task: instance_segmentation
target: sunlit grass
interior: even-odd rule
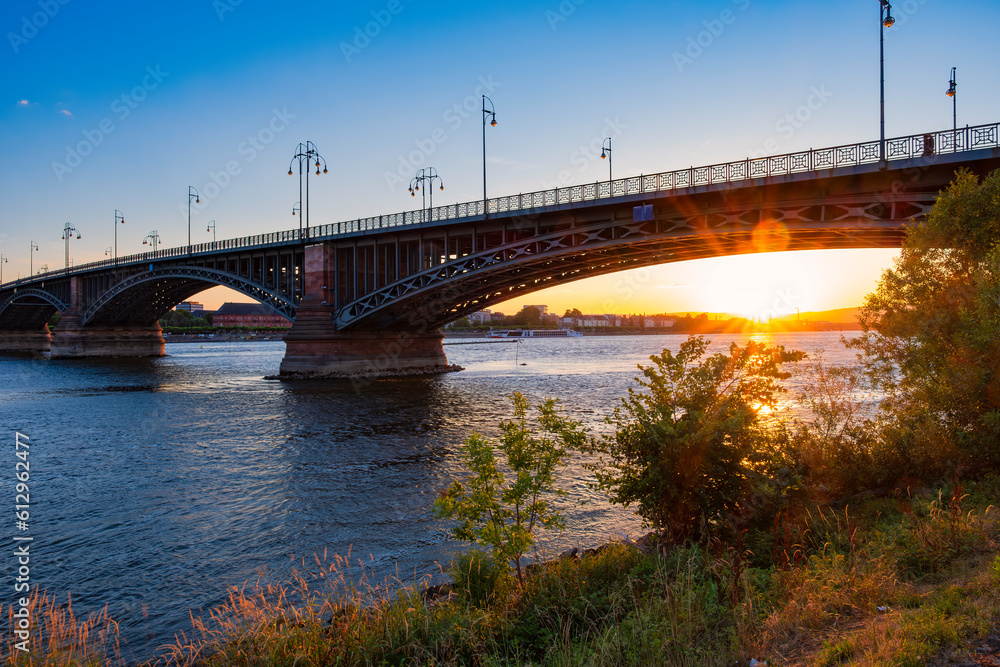
[[[35,588],[28,598],[28,610],[31,621],[30,636],[26,651],[19,650],[16,645],[20,639],[13,634],[13,628],[17,627],[14,608],[0,609],[0,614],[5,614],[8,622],[3,641],[3,663],[7,665],[25,666],[30,665],[62,666],[117,665],[126,664],[121,655],[118,624],[110,618],[106,608],[85,618],[78,618],[72,609],[72,601],[69,597],[64,605],[57,603],[54,597]]]

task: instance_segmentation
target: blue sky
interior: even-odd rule
[[[29,242],[39,243],[33,266],[63,266],[63,223],[72,222],[83,236],[70,245],[74,264],[100,259],[112,241],[115,208],[127,217],[118,230],[119,254],[140,252],[144,236],[157,229],[165,247],[186,243],[188,185],[203,193],[191,217],[194,242],[212,240],[206,224],[215,219],[219,239],[298,227],[290,209],[298,197],[298,178],[286,175],[297,142],[313,140],[329,164],[330,173],[312,180],[312,224],[415,208],[405,186],[418,167],[436,166],[446,186],[434,203],[476,200],[482,195],[480,96],[484,91],[495,102],[498,126],[488,129],[489,189],[492,196],[607,178],[607,162],[598,158],[601,139],[613,136],[615,177],[878,138],[878,0],[808,3],[720,0],[712,2],[612,2],[605,0],[491,3],[423,2],[408,0],[340,3],[207,0],[155,3],[13,0],[0,8],[2,88],[0,103],[0,249],[4,280],[28,273]],[[886,111],[888,136],[951,127],[951,101],[944,95],[951,66],[958,67],[958,124],[994,123],[1000,97],[995,27],[1000,23],[998,3],[909,0],[893,5],[897,24],[886,32]],[[619,310],[711,309],[703,288],[708,275],[728,284],[737,264],[721,259],[657,268],[641,290],[646,300],[615,303]],[[802,308],[853,305],[892,257],[888,251],[824,253],[795,261],[775,280],[792,285],[823,282],[823,275],[864,274],[858,295],[818,303],[802,297]],[[524,302],[565,304],[620,283],[622,276],[564,287]],[[762,283],[759,288],[767,300],[781,287]]]

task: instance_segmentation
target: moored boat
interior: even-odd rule
[[[582,337],[582,333],[569,329],[551,329],[529,330],[512,329],[494,330],[491,329],[487,335],[490,338],[553,338]]]

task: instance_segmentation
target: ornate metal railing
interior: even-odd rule
[[[865,142],[698,167],[488,199],[486,205],[489,213],[532,212],[536,209],[637,194],[660,193],[692,187],[724,183],[733,183],[760,178],[878,163],[880,159],[880,141]],[[95,269],[208,253],[299,243],[303,240],[298,229],[167,249],[94,262],[18,280],[7,285],[12,286],[41,279],[91,271]],[[1000,148],[1000,123],[886,139],[886,160],[909,159],[986,148]],[[480,200],[328,224],[312,227],[306,241],[329,240],[343,235],[377,231],[424,223],[484,216],[484,202]]]

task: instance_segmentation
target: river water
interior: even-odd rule
[[[261,379],[276,372],[285,349],[282,342],[167,344],[167,358],[130,361],[0,359],[0,424],[4,429],[3,470],[13,471],[15,430],[30,436],[31,546],[31,581],[63,601],[70,594],[78,617],[107,606],[120,625],[125,651],[136,658],[148,658],[177,632],[190,630],[189,610],[206,610],[224,600],[227,588],[258,579],[282,581],[298,558],[326,553],[361,555],[377,574],[397,572],[404,578],[439,572],[459,545],[447,536],[447,524],[431,516],[434,495],[461,474],[458,446],[473,430],[495,436],[499,419],[509,417],[509,394],[517,389],[536,403],[548,395],[562,399],[565,410],[596,432],[634,381],[636,366],[664,348],[676,350],[685,337],[674,335],[531,340],[518,343],[449,338],[446,353],[467,370],[431,378],[380,380],[361,386],[344,381],[280,382]],[[565,471],[567,530],[543,542],[548,553],[574,546],[596,546],[623,534],[638,535],[642,525],[629,511],[612,507],[586,485],[588,477],[578,457]],[[850,363],[854,356],[839,344],[840,333],[775,334],[773,341],[835,363]],[[3,581],[14,579],[14,558],[0,558]],[[744,336],[717,335],[711,348],[720,350]],[[791,398],[805,380],[799,372],[789,382]],[[15,594],[5,585],[0,603],[9,604]],[[13,481],[2,484],[14,505]]]

